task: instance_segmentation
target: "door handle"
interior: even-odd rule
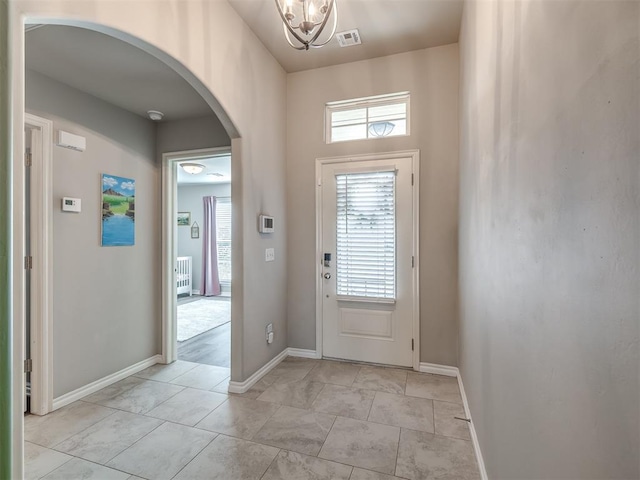
[[[323,276],[325,280],[326,278],[327,280],[331,278],[331,274],[327,272],[326,274],[325,272]]]

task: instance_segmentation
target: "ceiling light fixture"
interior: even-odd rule
[[[368,128],[370,135],[377,137],[383,137],[388,135],[394,130],[395,124],[391,122],[385,121],[376,122],[370,123]]]
[[[156,121],[161,121],[164,116],[164,114],[162,112],[154,110],[149,110],[147,113],[148,116],[151,120]]]
[[[285,37],[290,46],[298,50],[309,50],[309,48],[319,48],[327,44],[333,37],[336,31],[338,14],[335,0],[275,0],[276,5],[283,22],[283,29]],[[333,17],[333,25],[331,33],[325,41],[320,42],[319,38],[330,18]]]
[[[180,165],[186,173],[193,174],[191,175],[196,175],[202,172],[205,168],[205,166],[201,164],[195,163],[182,163]]]

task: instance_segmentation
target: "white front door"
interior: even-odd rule
[[[413,262],[414,224],[412,174],[412,156],[407,157],[323,164],[321,170],[321,198],[322,304],[323,356],[327,357],[401,366],[413,366],[413,337],[414,313]]]

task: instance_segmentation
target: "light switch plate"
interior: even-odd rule
[[[273,248],[269,248],[265,249],[265,261],[267,262],[271,262],[275,260],[275,249]]]

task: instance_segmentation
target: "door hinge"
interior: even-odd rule
[[[415,268],[415,258],[413,255],[411,258],[411,264],[412,268]]]
[[[411,344],[411,348],[413,352],[414,350],[414,340],[412,337]]]
[[[26,152],[25,153],[25,166],[27,167],[31,167],[32,165],[32,153],[28,151]]]
[[[414,183],[414,175],[412,172],[411,177],[411,184],[413,187]]]
[[[24,266],[25,270],[31,270],[33,266],[33,260],[32,256],[25,256]]]
[[[28,359],[24,360],[24,373],[28,373],[32,372],[32,359]]]

